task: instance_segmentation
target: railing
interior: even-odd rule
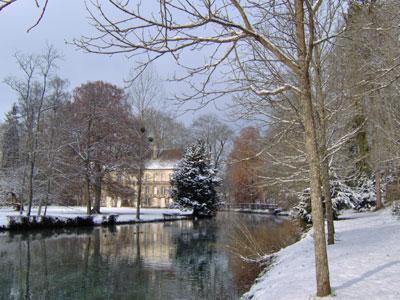
[[[227,210],[239,209],[246,210],[273,210],[277,208],[278,206],[274,203],[242,203],[238,204],[225,204],[220,208]]]

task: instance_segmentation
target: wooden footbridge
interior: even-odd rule
[[[236,211],[241,212],[256,213],[260,213],[275,214],[278,209],[279,211],[277,204],[275,203],[248,203],[230,204],[226,203],[221,206],[220,210],[225,211]]]

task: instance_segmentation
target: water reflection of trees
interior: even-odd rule
[[[218,227],[219,225],[215,219],[208,219],[210,220],[193,221],[193,225],[191,229],[186,231],[184,229],[180,234],[175,237],[175,241],[177,249],[175,258],[178,269],[177,279],[183,285],[179,288],[183,291],[184,299],[235,299],[239,297],[237,290],[231,283],[230,276],[231,276],[224,253],[217,243],[218,237]]]
[[[251,260],[258,260],[263,256],[277,251],[293,243],[299,239],[301,234],[301,228],[297,223],[287,219],[282,219],[271,216],[264,215],[250,214],[225,213],[218,216],[218,221],[224,226],[218,226],[219,230],[220,243],[224,244],[229,253],[228,258],[234,281],[236,286],[240,287],[240,292],[243,293],[251,286],[254,280],[264,267],[257,263],[248,262],[244,262],[243,258],[247,258]]]
[[[163,230],[163,224],[148,224],[144,225],[120,226],[114,233],[107,228],[97,228],[88,233],[80,234],[53,233],[51,237],[46,237],[47,233],[39,234],[4,236],[0,237],[0,252],[3,258],[0,263],[1,270],[10,270],[0,273],[0,299],[50,299],[162,299],[164,294],[159,288],[163,284],[164,278],[172,278],[173,268],[170,262],[172,256],[171,251],[175,253],[168,233],[171,229]]]
[[[243,262],[234,254],[227,255],[225,246],[238,247],[233,241],[236,233],[232,224],[240,222],[227,215],[222,215],[215,219],[209,220],[118,226],[113,229],[107,228],[84,229],[53,231],[39,231],[23,235],[19,234],[1,235],[0,240],[0,284],[0,299],[175,299],[179,297],[185,299],[236,299],[242,291],[236,287],[242,285]],[[275,239],[283,239],[285,230],[290,232],[290,228],[280,231],[263,219],[244,216],[241,220],[250,226],[256,236],[260,230],[260,236],[255,237],[267,244],[279,243]],[[261,237],[261,228],[268,228],[269,239]],[[246,247],[242,253],[247,253]]]

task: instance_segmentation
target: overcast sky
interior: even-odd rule
[[[89,24],[83,0],[56,0],[50,2],[45,15],[40,24],[29,33],[26,32],[29,27],[35,23],[39,15],[39,11],[34,5],[34,1],[18,1],[0,14],[0,121],[4,119],[4,113],[10,110],[12,103],[17,101],[15,93],[2,81],[8,76],[20,76],[13,55],[16,51],[24,53],[41,53],[45,47],[47,41],[63,53],[64,59],[59,65],[59,77],[69,79],[71,89],[87,81],[103,80],[123,87],[130,70],[134,65],[134,61],[129,60],[123,56],[109,56],[90,54],[85,53],[66,43],[74,38],[78,38],[83,34],[89,34],[94,31]],[[173,62],[166,60],[155,62],[154,68],[165,79],[169,71],[174,69]],[[213,112],[224,117],[223,112],[217,110],[214,104],[197,114]],[[174,89],[185,88],[164,82],[165,90],[172,95]],[[187,113],[179,118],[187,124],[193,117],[193,113]],[[218,105],[219,109],[223,105]]]

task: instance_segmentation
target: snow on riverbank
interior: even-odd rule
[[[329,259],[331,283],[333,291],[333,296],[322,299],[400,299],[400,220],[396,217],[392,216],[389,209],[376,212],[357,213],[348,211],[340,217],[344,220],[335,222],[337,244],[328,246],[328,255]],[[260,277],[248,293],[243,296],[244,299],[262,300],[273,299],[312,299],[316,292],[313,245],[312,233],[310,231],[302,240],[278,252],[276,260],[270,270]]]
[[[109,215],[116,215],[116,224],[125,223],[134,223],[139,221],[136,218],[136,208],[127,208],[101,208],[102,215],[93,215],[93,223],[97,225],[101,224]],[[177,209],[156,209],[142,208],[141,213],[140,222],[145,222],[164,221],[164,217],[163,214],[170,214],[174,216],[174,218],[183,218],[188,216],[192,212],[183,212]],[[49,206],[47,212],[48,217],[58,218],[62,220],[71,220],[80,217],[82,218],[87,217],[85,207],[77,207]],[[11,208],[0,208],[0,228],[6,229],[9,225],[10,217],[19,217],[19,212],[15,211]],[[33,208],[31,215],[36,217],[37,213],[37,208]]]

